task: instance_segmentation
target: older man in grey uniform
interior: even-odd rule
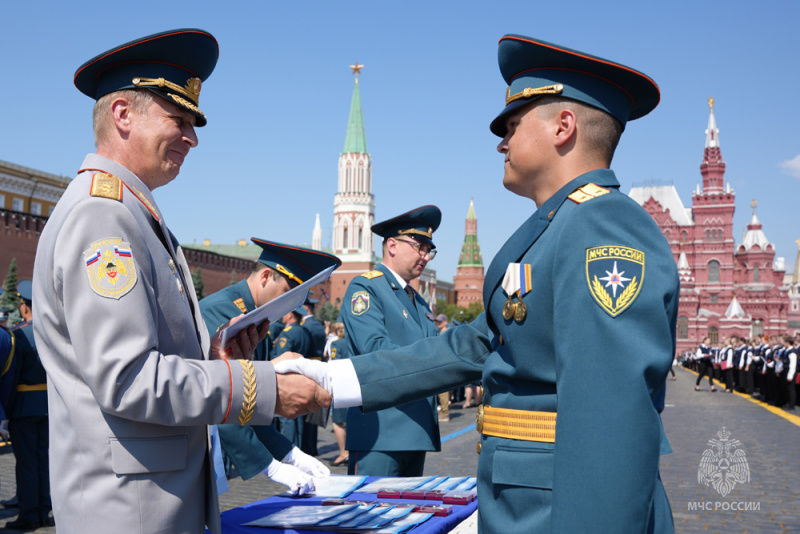
[[[59,532],[198,533],[207,525],[214,533],[221,531],[214,474],[209,457],[208,424],[270,424],[275,413],[291,417],[330,403],[327,395],[302,376],[276,377],[271,363],[229,358],[246,356],[267,332],[251,326],[230,348],[221,348],[219,334],[211,340],[203,323],[186,259],[153,199],[152,190],[173,180],[190,149],[198,143],[194,128],[207,124],[198,104],[201,81],[211,74],[219,54],[216,40],[203,30],[173,30],[130,42],[98,56],[77,69],[74,84],[96,102],[94,116],[97,154],[89,154],[55,209],[41,237],[34,268],[34,326],[40,356],[48,374],[51,435],[51,481],[54,512]]]

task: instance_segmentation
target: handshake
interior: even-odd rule
[[[352,366],[348,360],[337,361],[336,364],[307,359],[296,353],[288,352],[273,361],[274,367],[277,375],[280,394],[278,403],[280,404],[283,397],[292,398],[295,392],[297,398],[289,402],[293,404],[301,403],[303,397],[308,395],[307,388],[303,381],[308,382],[310,378],[318,387],[318,391],[314,396],[314,401],[321,407],[327,407],[335,403],[336,408],[343,408],[361,405],[361,396],[356,374]],[[289,384],[289,389],[284,390],[282,382],[290,380],[294,382],[293,387]],[[276,403],[276,413],[284,415],[278,405]],[[315,411],[312,404],[310,410]],[[305,413],[301,410],[296,413]]]

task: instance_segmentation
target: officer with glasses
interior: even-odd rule
[[[383,260],[375,269],[355,277],[348,287],[341,310],[349,352],[353,358],[366,353],[405,346],[426,337],[436,336],[438,332],[430,307],[409,284],[419,277],[437,251],[431,237],[441,222],[441,211],[436,206],[423,206],[372,226],[372,231],[383,238]],[[348,411],[346,447],[349,452],[348,474],[378,476],[422,476],[426,451],[439,451],[441,447],[435,396],[432,396],[372,413],[362,413],[359,407]]]

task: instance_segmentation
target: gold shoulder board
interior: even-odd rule
[[[239,310],[243,313],[247,313],[247,309],[245,304],[242,298],[238,298],[232,302],[234,303],[232,304],[236,305]]]
[[[286,332],[290,331],[292,328],[292,326],[290,325],[288,326],[286,326],[283,331]]]
[[[122,181],[116,176],[106,173],[96,173],[93,175],[90,193],[91,196],[108,198],[119,201],[122,201]]]
[[[597,184],[589,183],[579,188],[567,197],[572,201],[579,204],[600,196],[604,195],[610,192],[610,190],[596,185]]]
[[[368,279],[371,279],[379,277],[384,276],[384,272],[377,270],[371,270],[373,271],[366,272],[359,275]]]

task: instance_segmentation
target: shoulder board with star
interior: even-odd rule
[[[247,313],[247,309],[243,299],[242,298],[238,298],[232,302],[234,303],[232,304],[236,305],[239,310],[243,313]]]
[[[609,189],[604,188],[592,183],[589,183],[579,188],[567,197],[574,202],[580,204],[587,201],[609,193]]]
[[[366,272],[361,274],[360,276],[369,279],[371,279],[379,277],[384,276],[383,272],[379,270],[371,270],[373,271]]]
[[[119,201],[122,201],[122,182],[120,178],[108,173],[95,173],[93,176],[90,191],[90,196],[107,198]]]

